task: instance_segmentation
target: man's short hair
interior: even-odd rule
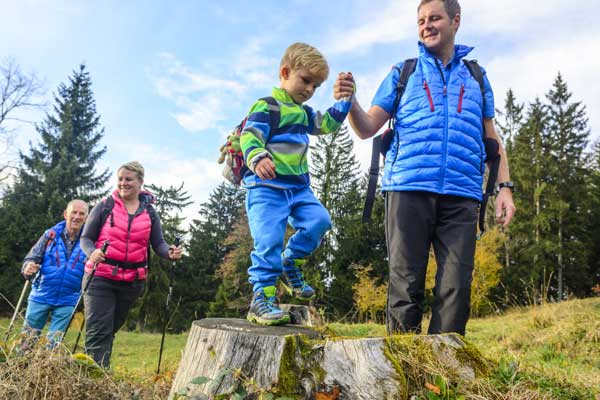
[[[292,70],[306,69],[312,74],[323,81],[327,79],[329,72],[328,64],[324,56],[316,48],[305,43],[297,42],[289,46],[286,50],[281,60],[280,67],[288,66]]]
[[[420,2],[417,10],[419,10],[423,4],[426,4],[432,1],[440,1],[443,3],[445,10],[450,18],[451,19],[460,14],[461,12],[461,8],[459,3],[458,0],[421,0]]]
[[[90,213],[89,212],[89,206],[87,202],[83,200],[79,199],[73,199],[68,203],[66,209],[65,209],[68,213],[68,211],[75,203],[76,202],[80,202],[84,204],[86,209],[86,214]]]
[[[143,182],[145,170],[143,166],[137,161],[131,161],[120,166],[117,171],[119,171],[122,169],[126,169],[137,174],[139,179]]]

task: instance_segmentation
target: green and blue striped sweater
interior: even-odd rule
[[[272,96],[279,104],[280,116],[279,127],[276,132],[270,132],[270,123],[269,104],[263,100],[259,100],[251,107],[240,141],[245,162],[250,169],[244,178],[245,187],[260,185],[270,186],[285,189],[304,187],[310,184],[307,154],[309,146],[309,134],[315,135],[331,133],[339,129],[350,109],[352,103],[350,99],[343,99],[337,102],[323,114],[316,112],[309,106],[296,104],[284,89],[273,87]],[[264,157],[270,157],[275,164],[276,178],[272,180],[263,181],[252,172],[257,162]]]

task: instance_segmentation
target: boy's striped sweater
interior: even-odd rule
[[[309,134],[317,135],[331,133],[339,129],[351,107],[351,100],[347,99],[338,101],[323,114],[316,112],[309,106],[296,104],[285,90],[280,88],[273,88],[272,97],[278,102],[280,114],[279,129],[275,132],[270,132],[270,123],[269,104],[263,100],[258,100],[251,108],[243,131],[240,138],[241,147],[244,155],[244,159],[250,170],[244,178],[244,184],[248,187],[259,185],[263,185],[286,189],[302,187],[310,184],[307,154],[309,146]],[[272,180],[263,181],[252,172],[257,162],[264,157],[270,157],[275,164],[276,178]]]

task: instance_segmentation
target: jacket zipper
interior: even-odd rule
[[[131,225],[135,216],[136,215],[131,215],[127,217],[129,217],[127,233],[126,240],[126,245],[125,258],[124,263],[128,262],[128,250],[130,235]],[[125,278],[125,270],[126,269],[122,268],[123,281]]]
[[[444,186],[447,158],[448,134],[448,111],[447,88],[447,83],[446,78],[439,64],[439,59],[434,59],[435,64],[440,74],[443,84],[444,112],[444,133],[442,166],[441,171],[441,175],[439,184],[440,186],[440,190],[442,190]]]
[[[457,109],[458,113],[461,113],[462,109],[462,105],[465,88],[464,90],[464,82],[461,86],[460,91],[458,104],[458,108]]]
[[[428,99],[430,107],[430,111],[434,113],[435,109],[432,97],[431,92],[426,80],[424,78],[423,83],[423,87],[426,92]]]

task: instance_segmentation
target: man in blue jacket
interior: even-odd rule
[[[28,279],[39,271],[39,275],[33,282],[25,317],[24,332],[38,336],[50,316],[50,323],[48,331],[48,339],[51,347],[56,346],[61,340],[79,296],[80,292],[86,256],[80,247],[80,235],[89,211],[87,203],[81,200],[71,200],[64,212],[64,220],[44,232],[26,256],[23,263],[22,272],[23,276]]]
[[[438,264],[429,333],[457,332],[464,335],[470,311],[470,297],[476,238],[478,209],[482,196],[482,184],[485,167],[485,151],[482,134],[499,142],[501,158],[497,181],[496,222],[507,226],[515,213],[507,157],[494,127],[494,100],[492,90],[484,71],[484,94],[475,78],[471,75],[463,59],[473,48],[455,44],[455,36],[461,22],[460,7],[457,0],[421,0],[418,7],[419,54],[415,70],[409,78],[403,95],[393,116],[394,101],[402,63],[392,70],[380,86],[367,112],[354,100],[349,116],[350,123],[359,137],[364,139],[374,136],[389,118],[395,117],[394,135],[385,160],[382,189],[385,193],[386,221],[386,239],[388,247],[390,278],[388,297],[388,332],[420,332],[425,291],[425,279],[429,250],[432,245]],[[352,75],[341,73],[334,86],[334,96],[338,98],[351,95],[354,89]]]

